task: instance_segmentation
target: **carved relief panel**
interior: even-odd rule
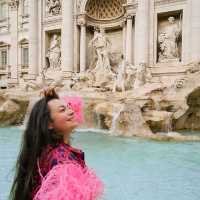
[[[46,15],[49,16],[53,16],[60,15],[61,13],[61,0],[46,0]]]

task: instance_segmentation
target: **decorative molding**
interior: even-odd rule
[[[186,0],[155,0],[155,6],[159,6],[168,4],[179,3],[185,3],[188,1]]]
[[[45,19],[42,24],[42,25],[46,26],[44,25],[50,25],[54,26],[56,24],[57,25],[61,25],[62,19],[62,17],[60,16],[56,16],[58,17],[54,17],[50,18],[52,17],[45,18]]]
[[[9,0],[8,4],[11,8],[12,9],[17,9],[19,4],[19,0]]]
[[[78,15],[81,11],[81,8],[82,0],[76,0],[76,12]]]
[[[125,14],[126,18],[133,16],[136,14],[137,6],[138,8],[138,3],[135,1],[131,3],[130,2],[126,4],[123,4],[123,6],[125,10]]]

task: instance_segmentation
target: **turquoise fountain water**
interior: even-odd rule
[[[95,169],[97,173],[103,180],[105,184],[105,191],[104,200],[189,200],[200,200],[200,195],[199,189],[200,187],[200,144],[198,143],[187,142],[183,143],[171,142],[159,142],[143,140],[135,138],[131,139],[116,137],[112,137],[101,133],[79,132],[73,135],[72,145],[84,150],[86,154],[86,160],[89,166]],[[0,200],[6,200],[10,187],[13,173],[12,170],[18,153],[22,130],[15,128],[8,128],[0,130]]]

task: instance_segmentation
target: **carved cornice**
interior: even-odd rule
[[[123,6],[126,12],[125,13],[126,17],[130,16],[130,17],[135,15],[138,5],[139,4],[135,1],[131,3],[129,1],[127,4],[123,4]]]
[[[157,6],[169,4],[178,3],[184,3],[188,0],[155,0],[155,5]]]
[[[12,9],[17,9],[19,4],[19,0],[9,0],[8,4],[11,8]]]

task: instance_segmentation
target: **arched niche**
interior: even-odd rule
[[[86,15],[87,25],[90,26],[95,26],[102,25],[107,28],[119,27],[122,21],[123,21],[123,17],[125,13],[125,10],[123,5],[126,3],[126,0],[87,0],[87,2],[85,2],[84,8],[84,12]]]
[[[89,44],[94,35],[94,31],[96,28],[103,27],[105,30],[106,37],[110,40],[111,45],[110,50],[110,54],[112,59],[115,57],[120,57],[123,52],[124,44],[123,28],[125,20],[126,11],[124,5],[126,4],[126,0],[85,0],[83,1],[77,1],[77,6],[78,19],[83,17],[84,15],[84,21],[86,25],[86,43]],[[92,49],[87,45],[86,46],[86,64],[87,68],[91,68],[91,64],[93,61],[94,53]]]

